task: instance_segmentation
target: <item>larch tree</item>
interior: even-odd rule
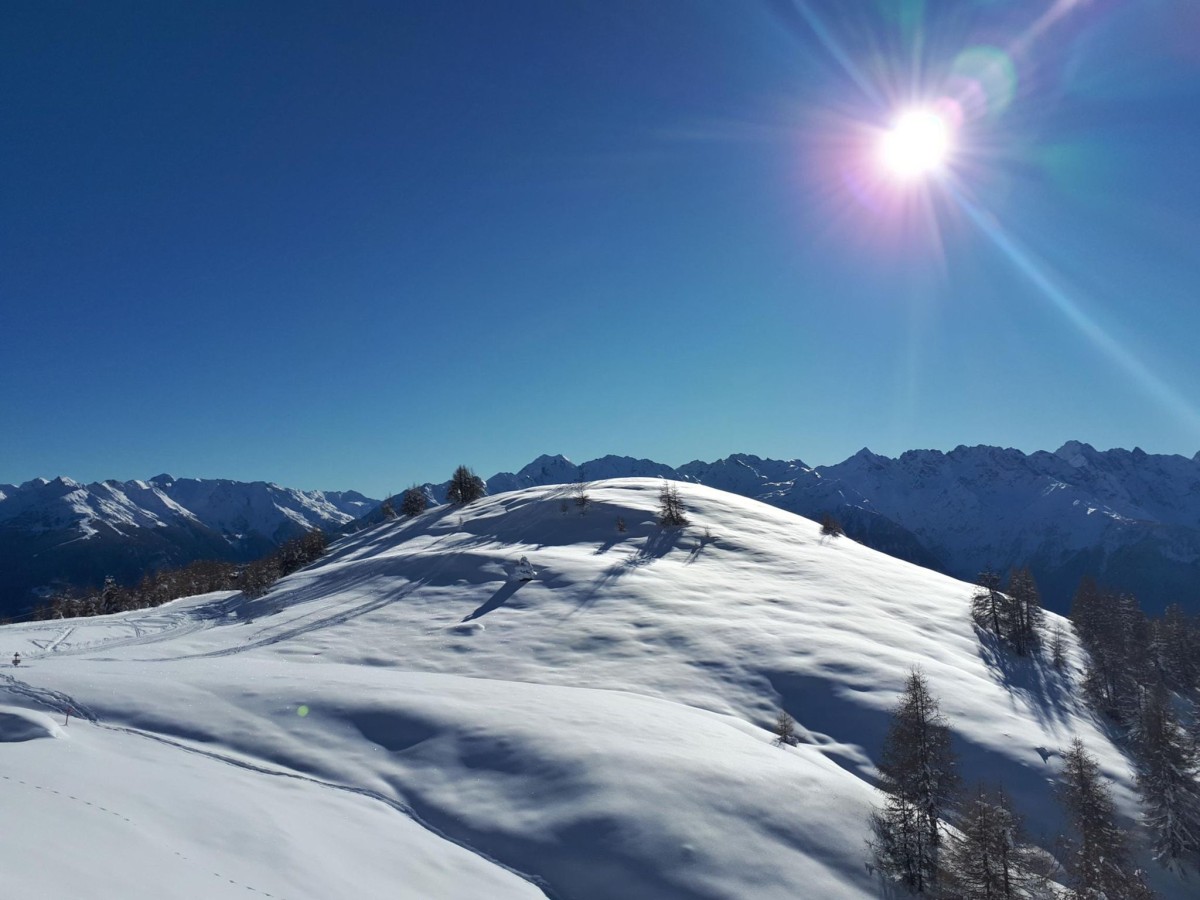
[[[1144,808],[1144,822],[1151,834],[1154,857],[1165,866],[1176,871],[1200,865],[1200,749],[1181,727],[1172,705],[1170,693],[1161,685],[1152,691],[1143,708],[1139,722],[1133,733],[1134,756],[1137,764],[1137,784]]]
[[[1175,602],[1166,608],[1162,618],[1153,624],[1152,641],[1158,664],[1164,678],[1170,687],[1185,694],[1200,688],[1200,645],[1196,632],[1180,605]]]
[[[1108,786],[1101,775],[1096,759],[1089,754],[1077,737],[1065,756],[1058,797],[1066,812],[1071,833],[1064,837],[1063,863],[1068,875],[1073,900],[1096,900],[1101,897],[1110,900],[1147,900],[1155,895],[1142,881],[1140,873],[1132,867],[1126,837],[1116,819],[1116,810]]]
[[[659,524],[665,527],[680,527],[689,524],[684,505],[681,499],[677,488],[673,482],[664,482],[660,490],[659,499],[660,508],[659,513]]]
[[[922,672],[915,668],[909,675],[886,736],[879,767],[882,789],[887,795],[884,809],[872,814],[873,849],[880,868],[916,893],[934,892],[938,882],[939,852],[942,841],[941,817],[949,810],[959,787],[956,758],[952,748],[949,728]]]
[[[800,742],[795,730],[795,720],[784,710],[779,711],[774,726],[775,739],[774,744],[781,746],[794,746]]]
[[[1021,568],[1011,571],[1007,592],[1010,601],[1005,605],[1006,616],[1003,625],[1006,639],[1018,655],[1024,656],[1033,653],[1040,641],[1040,631],[1044,617],[1038,589],[1029,568]]]
[[[949,839],[943,856],[942,889],[945,896],[963,900],[1012,900],[1050,895],[1045,885],[1045,874],[1039,871],[1042,854],[1031,846],[1024,831],[1022,819],[1013,809],[1009,798],[1001,791],[989,791],[980,786],[964,804],[957,827],[958,835]]]
[[[976,590],[972,598],[971,605],[972,618],[979,627],[991,632],[998,637],[1002,636],[1001,618],[1003,605],[1007,600],[1001,592],[1000,576],[990,568],[977,575]]]

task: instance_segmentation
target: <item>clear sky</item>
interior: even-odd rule
[[[444,480],[459,461],[486,475],[559,451],[578,461],[612,452],[676,463],[740,451],[831,464],[865,446],[882,453],[980,443],[1049,450],[1069,439],[1190,456],[1200,448],[1200,7],[1191,1],[698,0],[87,3],[6,2],[0,22],[0,482],[63,474],[82,480],[157,475],[225,477],[382,495],[415,481]],[[933,111],[948,125],[949,157],[931,172],[903,179],[881,164],[881,136],[911,106]]]

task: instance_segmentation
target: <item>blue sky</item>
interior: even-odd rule
[[[832,464],[866,445],[880,453],[981,443],[1050,450],[1069,439],[1190,456],[1200,448],[1200,176],[1200,54],[1197,4],[1174,2],[700,2],[418,2],[404,3],[9,3],[0,32],[0,163],[5,174],[0,225],[0,482],[63,474],[82,480],[159,474],[273,480],[290,486],[386,493],[416,481],[443,480],[460,461],[487,475],[557,451],[579,460],[614,452],[678,463],[741,451]],[[947,171],[915,186],[861,168],[881,132],[903,106],[970,96]]]

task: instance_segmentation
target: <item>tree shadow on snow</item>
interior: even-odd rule
[[[608,569],[598,577],[580,601],[575,612],[591,606],[598,591],[604,587],[636,569],[646,566],[667,555],[679,542],[683,534],[682,529],[659,527],[656,531],[648,536],[642,546]]]
[[[488,600],[471,613],[465,617],[461,621],[465,623],[479,618],[498,608],[506,603],[526,582],[513,580],[508,580]]]
[[[1080,712],[1074,699],[1068,675],[1057,671],[1043,660],[1043,647],[1036,648],[1030,656],[1019,656],[991,631],[975,626],[980,657],[994,680],[1008,692],[1014,700],[1021,700],[1026,710],[1043,726],[1059,731],[1069,727],[1071,714]]]
[[[684,563],[689,565],[695,562],[699,557],[705,548],[712,544],[716,543],[717,538],[706,531],[706,533],[702,535],[697,539],[697,543]]]

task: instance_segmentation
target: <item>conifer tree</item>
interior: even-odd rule
[[[1098,589],[1087,579],[1081,585],[1072,609],[1072,618],[1088,656],[1083,686],[1085,697],[1092,706],[1123,725],[1131,725],[1137,721],[1144,694],[1142,684],[1153,684],[1153,663],[1149,624],[1135,597],[1129,594],[1120,595]]]
[[[799,739],[795,731],[795,720],[784,710],[780,710],[774,726],[774,732],[776,736],[774,743],[780,746],[786,745],[793,746],[799,743]]]
[[[1186,866],[1196,867],[1200,862],[1200,749],[1181,728],[1172,706],[1169,692],[1161,685],[1150,693],[1133,736],[1134,755],[1138,765],[1137,784],[1144,808],[1144,821],[1151,833],[1155,858],[1168,868],[1179,870]]]
[[[1066,639],[1064,630],[1061,624],[1056,624],[1052,633],[1049,649],[1051,658],[1051,664],[1056,671],[1061,672],[1065,671],[1067,665],[1066,654]]]
[[[1095,641],[1097,633],[1103,629],[1101,593],[1095,581],[1090,576],[1084,576],[1073,598],[1069,616],[1084,647],[1089,649]]]
[[[1087,751],[1077,737],[1065,755],[1059,798],[1065,809],[1072,833],[1064,839],[1064,862],[1074,900],[1094,900],[1101,897],[1111,900],[1145,900],[1154,896],[1131,865],[1125,835],[1117,824],[1115,807],[1108,787],[1100,774],[1098,762]]]
[[[971,609],[973,619],[978,626],[998,636],[1002,635],[1001,619],[1003,603],[1008,599],[1001,594],[1000,576],[989,568],[978,575],[976,583],[977,588],[972,598]]]
[[[423,512],[427,507],[428,500],[423,490],[414,484],[403,492],[401,503],[401,510],[407,518],[411,518]]]
[[[1027,567],[1011,571],[1007,590],[1008,602],[1004,605],[1003,626],[1005,638],[1019,655],[1029,655],[1039,644],[1040,631],[1044,617],[1039,593],[1032,575]]]
[[[1167,607],[1161,620],[1154,624],[1152,642],[1158,667],[1167,683],[1175,690],[1188,695],[1200,687],[1200,643],[1181,606],[1176,603]]]
[[[659,495],[660,510],[659,515],[659,523],[664,527],[679,527],[687,525],[688,521],[683,503],[680,497],[676,486],[671,482],[664,482]]]
[[[959,900],[1010,900],[1042,895],[1042,875],[1038,871],[1038,852],[1029,845],[1020,816],[1013,810],[1008,797],[1002,791],[990,792],[980,786],[964,805],[958,825],[959,836],[947,841],[942,875],[944,895]]]
[[[447,492],[449,502],[461,505],[466,505],[486,495],[486,487],[482,479],[465,465],[459,465],[453,474]]]
[[[873,814],[871,824],[874,837],[872,844],[879,867],[916,893],[934,892],[937,884],[941,835],[939,820],[951,805],[959,784],[956,758],[952,750],[948,726],[922,672],[915,668],[907,679],[904,691],[893,714],[880,761],[881,789],[889,794],[884,809]]]

